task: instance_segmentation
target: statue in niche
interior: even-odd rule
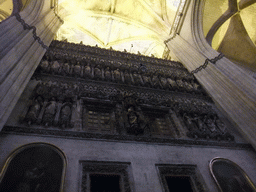
[[[202,120],[202,117],[197,115],[195,115],[194,121],[195,119],[198,129],[198,131],[196,131],[198,136],[201,138],[207,137],[206,136],[207,132],[206,131],[206,126],[204,122],[204,120]]]
[[[71,120],[72,109],[71,106],[73,105],[69,104],[65,104],[61,109],[60,114],[60,124],[62,128],[66,128],[71,126],[70,122]]]
[[[73,75],[77,77],[80,76],[81,76],[81,66],[79,62],[74,66],[73,71]]]
[[[68,63],[64,63],[62,71],[63,76],[64,75],[70,75],[70,65]]]
[[[51,69],[52,73],[57,74],[59,73],[60,65],[58,61],[54,61],[51,66]]]
[[[123,108],[121,104],[116,104],[115,115],[115,122],[114,122],[116,129],[119,134],[124,134],[124,121],[123,112]]]
[[[38,83],[35,90],[37,90],[34,92],[38,95],[44,96],[48,91],[48,87],[44,84],[40,82],[41,83]]]
[[[223,134],[227,133],[226,125],[222,122],[224,121],[221,121],[218,117],[215,121],[216,125],[218,128],[222,133]]]
[[[143,82],[141,78],[140,74],[139,74],[136,72],[133,73],[134,84],[138,86],[144,85],[143,84]]]
[[[227,132],[226,126],[218,117],[215,121],[215,123],[218,129],[220,130],[221,134],[219,134],[220,138],[228,140],[234,140],[234,136]]]
[[[116,82],[121,82],[122,81],[121,74],[119,70],[119,68],[118,68],[114,70],[114,78]]]
[[[149,78],[148,74],[143,74],[142,77],[144,84],[144,86],[149,87],[151,86],[150,77]]]
[[[30,107],[26,116],[25,120],[27,121],[28,125],[30,125],[36,122],[40,112],[43,105],[43,101],[42,97],[38,96],[35,100],[33,104]]]
[[[206,126],[210,132],[209,133],[209,137],[213,138],[217,138],[218,132],[218,131],[215,124],[215,120],[210,117],[205,117],[205,122]]]
[[[45,60],[41,62],[40,65],[41,68],[43,72],[49,72],[49,64],[48,60]]]
[[[193,87],[188,81],[187,83],[184,79],[183,84],[184,82],[184,86],[187,92],[192,92],[193,91]]]
[[[178,85],[178,89],[181,91],[184,91],[185,90],[185,86],[182,80],[181,79],[177,79],[179,80],[176,80],[176,84]]]
[[[112,81],[112,77],[111,72],[109,67],[108,66],[105,70],[105,74],[104,74],[106,82],[107,81]]]
[[[124,106],[125,106],[127,111],[126,112],[127,122],[126,127],[128,135],[129,134],[137,135],[142,134],[144,133],[148,123],[147,122],[146,118],[145,118],[141,109],[137,106],[137,102],[136,98],[132,95],[133,96],[129,96],[125,97],[124,102]]]
[[[169,89],[172,90],[177,90],[177,86],[176,82],[172,79],[171,78],[167,78],[167,81],[169,85]]]
[[[130,84],[132,84],[132,81],[130,75],[128,71],[125,71],[124,73],[124,77],[125,83]]]
[[[49,126],[52,125],[53,120],[54,120],[57,109],[57,103],[55,98],[53,97],[47,106],[46,106],[43,118],[43,122],[45,126]]]
[[[85,67],[84,72],[84,77],[87,78],[92,78],[91,69],[91,68],[88,63]]]
[[[187,134],[188,137],[197,138],[198,138],[198,137],[200,134],[194,122],[195,120],[195,119],[187,115],[187,113],[184,113],[183,118],[187,127],[189,131]]]
[[[192,83],[193,89],[196,93],[202,92],[200,90],[200,85],[196,83],[192,80],[191,85]]]
[[[98,80],[100,80],[102,77],[102,73],[100,69],[100,67],[99,69],[97,65],[94,69],[94,78]]]
[[[165,89],[169,89],[167,88],[169,87],[167,79],[164,77],[160,76],[160,78],[159,78],[163,88]]]
[[[154,77],[153,75],[151,79],[152,85],[152,87],[157,88],[161,88],[158,76],[154,75]]]

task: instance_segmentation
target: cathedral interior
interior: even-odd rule
[[[256,121],[256,0],[81,0],[0,0],[0,158],[0,192],[55,192],[59,191],[100,192],[168,192],[172,191],[213,192],[256,191]]]

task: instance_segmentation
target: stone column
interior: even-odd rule
[[[38,65],[46,50],[62,22],[56,15],[51,7],[50,0],[39,0],[35,1],[31,1],[18,15],[14,15],[3,21],[0,25],[0,91],[0,130],[2,129],[16,103]]]
[[[226,58],[224,57],[214,63],[208,62],[209,63],[206,67],[194,74],[196,78],[212,98],[217,106],[238,129],[256,149],[256,84],[256,80]],[[206,59],[210,60],[218,56],[218,52],[211,48],[205,39],[202,28],[202,15],[201,10],[202,8],[201,1],[194,1],[190,5],[187,15],[189,19],[185,19],[183,26],[185,26],[175,37],[169,40],[166,44],[173,53],[184,65],[190,72],[205,64]]]

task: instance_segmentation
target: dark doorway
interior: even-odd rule
[[[90,192],[121,192],[120,189],[120,175],[101,174],[90,174]]]
[[[190,182],[190,178],[187,176],[165,176],[166,182],[168,186],[168,188],[170,192],[193,192]]]

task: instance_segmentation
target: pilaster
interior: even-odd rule
[[[51,10],[50,1],[37,0],[39,1],[31,1],[29,5],[25,9],[3,21],[0,25],[0,91],[0,129],[2,129],[12,110],[35,70],[58,29],[62,22],[59,17],[55,13],[53,8]]]

